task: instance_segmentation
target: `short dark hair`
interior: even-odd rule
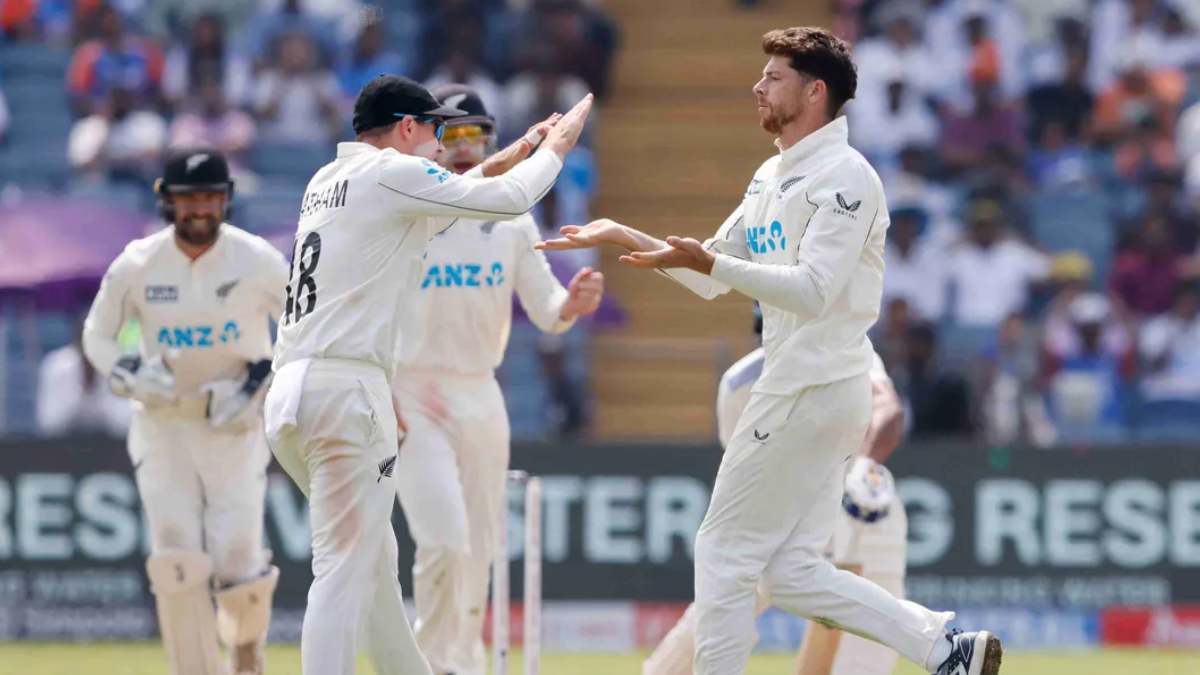
[[[844,104],[855,96],[857,87],[857,71],[848,46],[845,42],[825,29],[816,27],[792,27],[768,31],[762,38],[762,48],[766,55],[789,57],[791,67],[802,74],[824,82],[829,92],[829,117],[836,116]]]

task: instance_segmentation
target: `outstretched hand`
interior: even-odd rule
[[[667,247],[652,251],[633,251],[618,258],[622,262],[632,266],[646,269],[663,268],[687,268],[706,275],[710,274],[715,260],[715,255],[709,251],[695,238],[671,236],[666,239]]]
[[[544,143],[547,149],[556,153],[562,159],[575,146],[581,134],[593,104],[593,95],[589,93],[556,122],[546,137]]]
[[[481,166],[483,175],[489,177],[503,175],[529,156],[536,147],[549,133],[562,117],[560,113],[554,113],[546,119],[530,127],[522,137],[505,148],[497,152],[483,162]]]
[[[536,243],[535,248],[539,250],[568,250],[597,247],[605,245],[621,246],[627,250],[637,250],[636,242],[624,225],[609,219],[598,219],[584,226],[568,225],[560,228],[561,237]]]

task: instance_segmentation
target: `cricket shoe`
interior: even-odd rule
[[[956,629],[945,636],[951,643],[951,654],[932,675],[998,675],[1002,654],[1001,642],[996,636],[987,631],[963,632]]]

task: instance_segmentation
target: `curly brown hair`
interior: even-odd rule
[[[854,97],[857,89],[857,71],[848,46],[844,41],[825,29],[817,27],[792,27],[768,31],[762,38],[762,48],[766,55],[789,57],[791,67],[803,75],[824,81],[828,90],[829,112],[830,117],[836,116],[846,102]]]

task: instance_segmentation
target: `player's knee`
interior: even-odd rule
[[[813,588],[825,583],[823,577],[834,569],[832,565],[823,558],[815,556],[796,559],[777,560],[768,565],[763,574],[763,589],[770,597],[789,590]]]
[[[213,553],[216,576],[225,583],[238,583],[244,580],[261,574],[266,565],[266,553],[262,548],[261,544],[246,539],[231,541],[229,546]]]

